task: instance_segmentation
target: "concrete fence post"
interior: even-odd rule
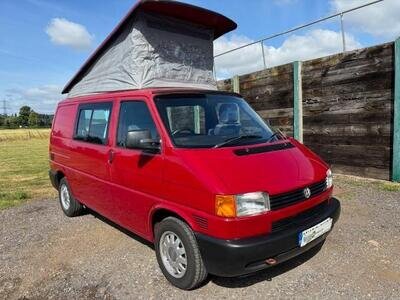
[[[294,95],[293,118],[293,122],[294,138],[302,143],[303,143],[303,112],[302,81],[302,72],[301,70],[302,66],[302,62],[297,61],[293,63],[293,77]]]
[[[393,159],[392,166],[392,180],[396,182],[400,182],[400,37],[395,42],[395,52],[394,61],[395,65],[394,69],[395,73],[394,101],[393,131],[393,151],[392,155]]]
[[[233,92],[238,93],[240,93],[240,80],[238,75],[237,75],[232,78],[232,82]]]

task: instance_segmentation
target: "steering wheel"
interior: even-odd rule
[[[188,128],[181,128],[183,129],[178,129],[173,131],[172,134],[173,135],[181,134],[183,133],[194,134],[194,131]]]

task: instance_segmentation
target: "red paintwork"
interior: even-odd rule
[[[134,232],[148,240],[153,241],[152,217],[157,210],[165,209],[181,217],[197,232],[224,239],[234,239],[269,234],[272,222],[299,213],[329,198],[333,194],[331,189],[316,197],[286,208],[256,216],[228,219],[215,216],[215,194],[235,194],[266,190],[271,196],[306,186],[324,179],[328,167],[322,160],[303,145],[292,139],[290,140],[296,147],[291,149],[245,156],[237,156],[232,153],[234,149],[243,147],[230,147],[215,149],[180,149],[174,148],[158,114],[153,99],[156,94],[184,91],[165,89],[147,89],[147,90],[120,92],[88,96],[65,100],[59,103],[50,139],[51,169],[65,174],[75,197],[87,206],[129,230]],[[120,101],[141,100],[147,102],[162,139],[162,152],[156,155],[146,154],[139,150],[129,150],[116,147],[116,134]],[[96,145],[72,139],[74,126],[78,105],[85,102],[95,103],[112,101],[113,105],[107,145]],[[200,228],[195,221],[193,215],[208,219],[208,229]],[[112,164],[108,161],[110,150],[114,152]]]

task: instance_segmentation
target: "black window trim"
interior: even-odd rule
[[[160,129],[158,128],[156,120],[153,115],[149,105],[148,104],[144,99],[133,99],[127,98],[129,99],[124,99],[119,101],[119,105],[118,109],[119,109],[117,122],[117,126],[116,130],[115,135],[114,147],[125,150],[130,151],[142,151],[144,150],[136,149],[131,149],[118,145],[118,138],[120,123],[121,112],[122,112],[121,108],[122,104],[127,103],[134,103],[141,102],[145,104],[149,112],[151,118],[154,124],[156,131],[157,131],[161,141],[162,137],[161,139]],[[161,154],[161,150],[160,153],[150,153],[153,154]]]
[[[73,138],[73,140],[74,140],[85,143],[102,146],[108,146],[108,140],[111,121],[112,115],[113,105],[113,101],[104,101],[106,102],[101,102],[83,103],[78,105],[77,113],[75,119]],[[92,112],[89,124],[89,131],[90,133],[90,129],[93,115],[93,111],[102,108],[109,108],[109,118],[107,124],[107,129],[106,136],[104,140],[104,143],[96,143],[89,141],[85,139],[78,138],[77,133],[80,115],[82,110],[92,110]]]

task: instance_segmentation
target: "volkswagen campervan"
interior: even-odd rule
[[[190,35],[194,43],[209,38],[203,31],[194,33],[188,28],[175,28],[176,22],[157,25],[160,19],[154,19],[154,12],[174,15],[169,17],[191,18],[213,29],[210,41],[233,27],[231,22],[217,14],[177,2],[155,1],[142,1],[133,11],[140,9],[148,14],[141,24],[149,25],[145,30],[138,25],[126,34],[118,28],[65,88],[69,97],[58,104],[51,132],[49,153],[51,182],[58,191],[61,208],[68,217],[79,216],[86,207],[154,244],[157,259],[162,272],[171,283],[182,289],[194,289],[205,279],[208,273],[223,276],[239,276],[274,266],[321,244],[330,232],[340,213],[340,202],[332,196],[332,173],[327,164],[301,143],[271,128],[239,94],[224,92],[203,88],[210,74],[203,64],[194,64],[188,71],[187,64],[174,62],[174,58],[186,60],[179,53],[167,50],[179,43],[195,56],[198,50],[185,43],[189,40],[179,37]],[[134,68],[125,79],[128,55],[118,56],[117,53],[130,53],[136,46],[141,49],[140,55],[152,57],[158,62],[153,69],[151,60],[136,56],[135,62],[142,62],[147,68],[138,77]],[[142,41],[151,39],[160,30],[168,29],[169,41],[162,44],[160,53],[153,57],[159,38],[144,47]],[[173,87],[172,81],[183,73],[190,79],[190,85],[203,85],[196,87]],[[144,80],[131,90],[124,86],[138,84],[139,77]],[[132,23],[128,17],[119,28]],[[137,40],[141,41],[140,45],[125,46]],[[212,54],[204,46],[204,52],[212,58]],[[116,63],[116,55],[125,61]],[[154,84],[172,87],[150,87]],[[136,28],[142,28],[143,36]],[[136,39],[128,35],[135,33]],[[146,35],[146,29],[153,33]],[[181,72],[173,73],[179,67]]]
[[[51,134],[50,157],[52,183],[59,191],[61,207],[67,216],[77,216],[87,207],[155,244],[157,258],[164,274],[176,286],[187,289],[197,286],[209,273],[224,276],[237,276],[264,269],[293,257],[321,243],[330,231],[340,212],[339,202],[332,196],[332,174],[327,164],[302,144],[270,128],[239,95],[212,91],[192,90],[148,89],[147,90],[111,93],[61,101],[58,106]]]

